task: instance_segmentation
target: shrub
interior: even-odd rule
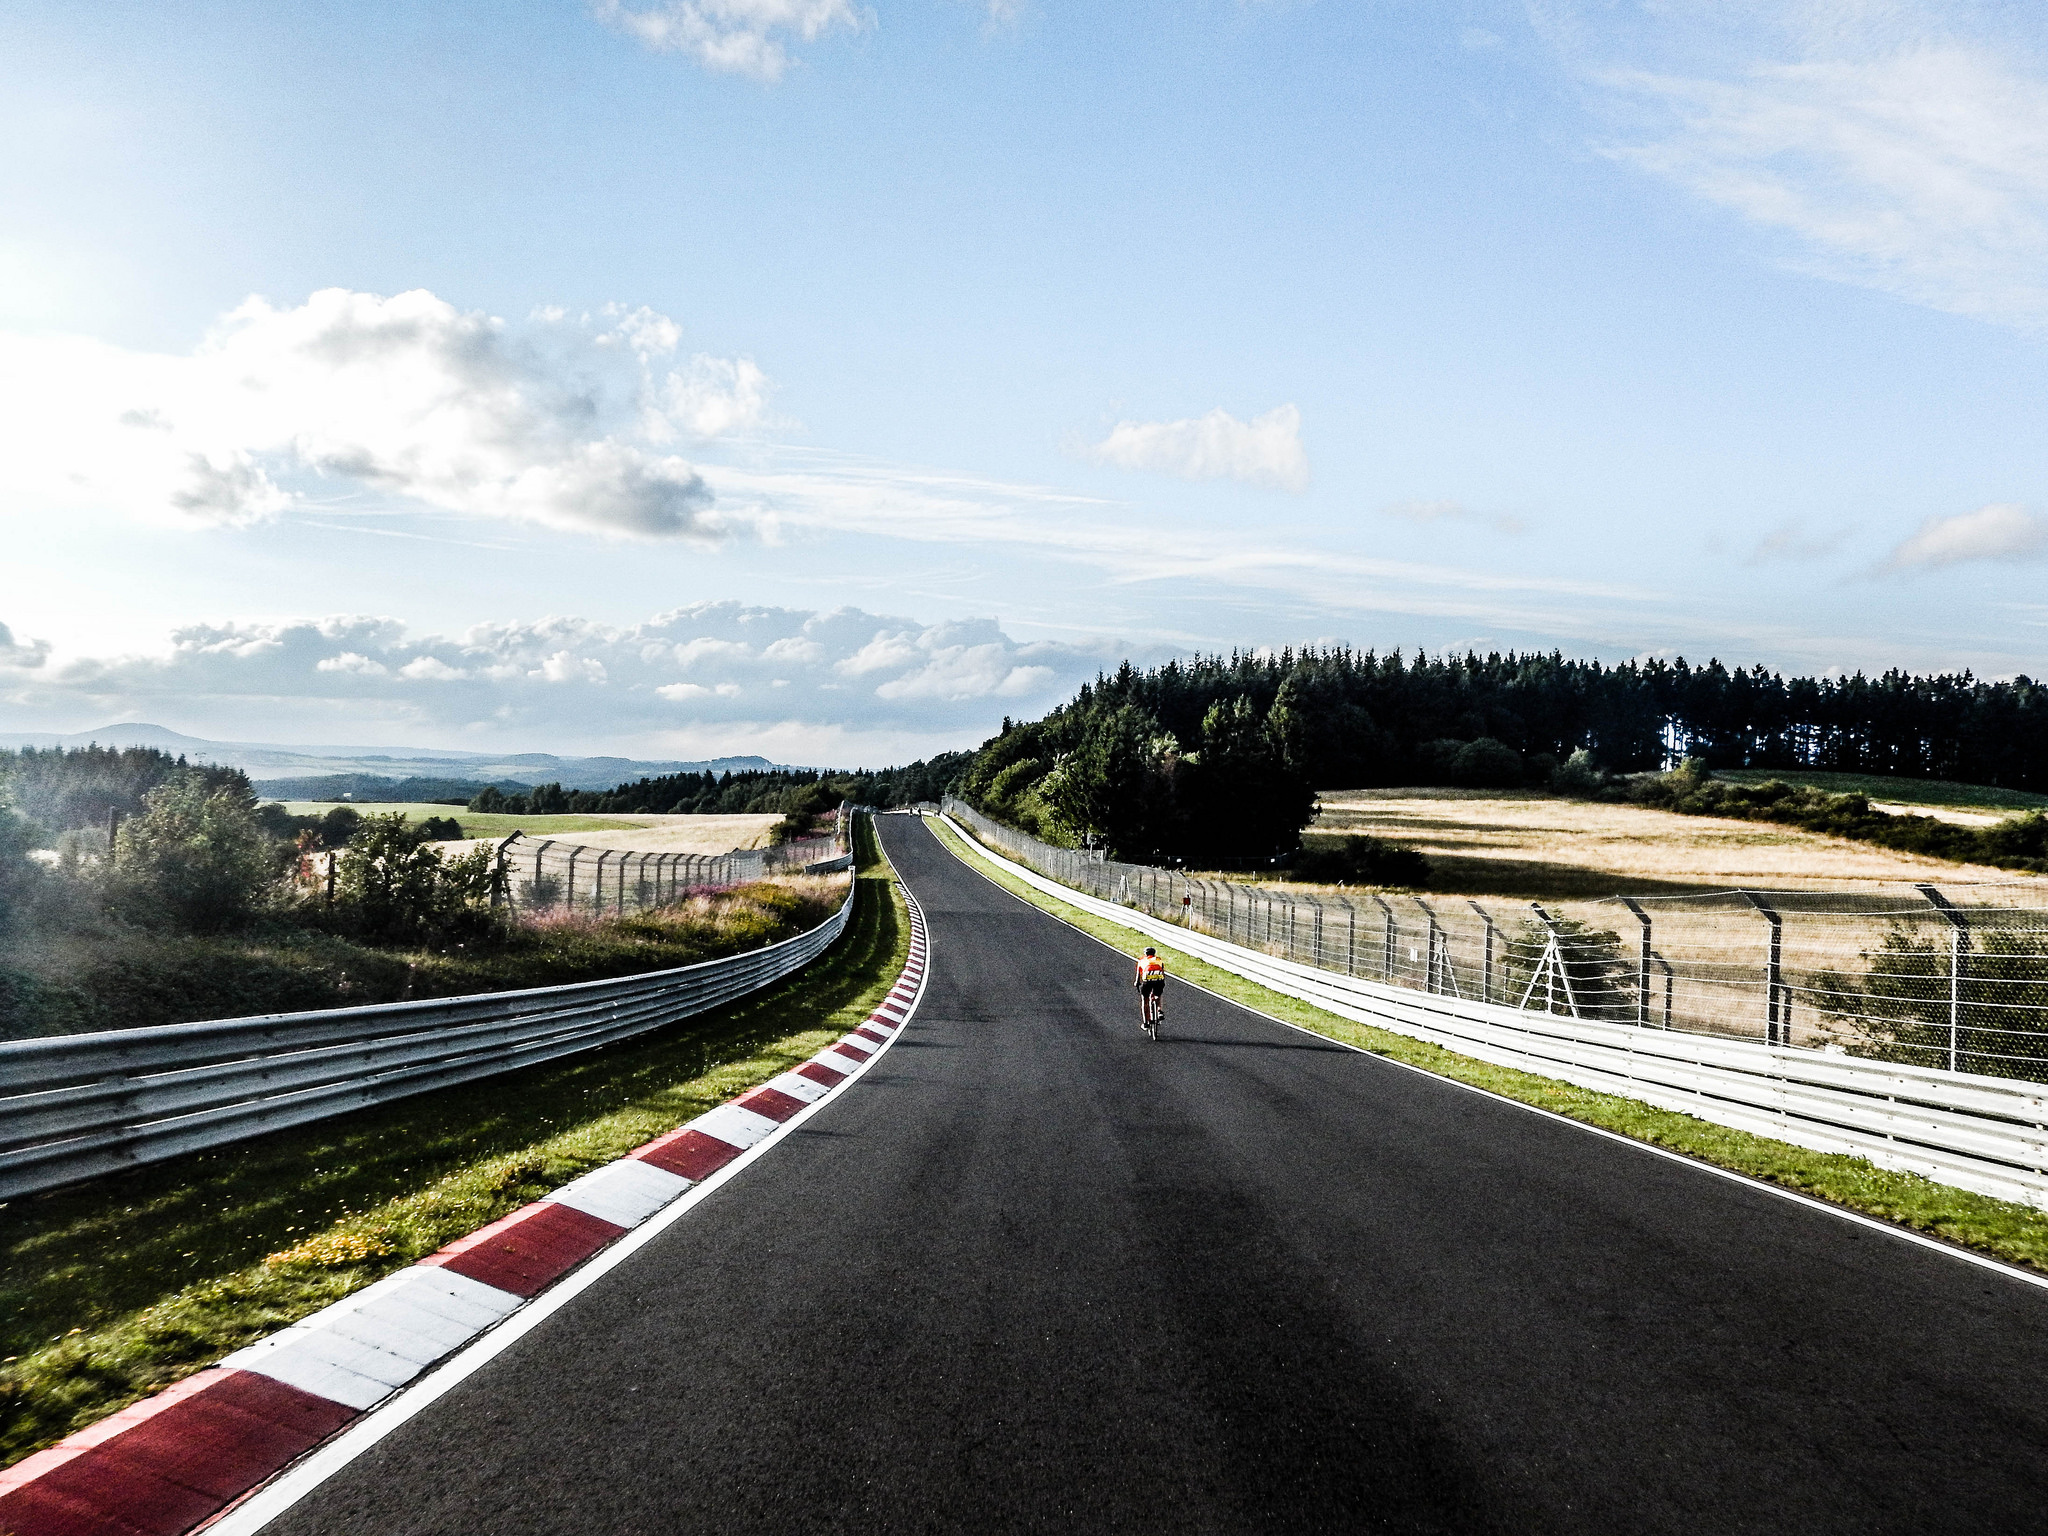
[[[347,846],[364,820],[362,815],[351,807],[337,806],[327,812],[319,821],[319,830],[322,846],[327,849],[337,850]]]
[[[336,890],[351,924],[367,936],[387,941],[428,938],[445,939],[483,931],[495,925],[490,903],[497,875],[493,848],[486,843],[455,859],[445,859],[423,827],[412,825],[401,812],[366,816],[339,862]]]
[[[1494,738],[1481,737],[1462,746],[1450,762],[1450,778],[1454,785],[1471,788],[1510,788],[1519,786],[1524,781],[1521,757],[1511,748]]]
[[[258,820],[252,794],[244,786],[211,787],[205,774],[184,769],[145,796],[143,813],[122,823],[114,846],[108,895],[129,919],[148,925],[164,921],[190,932],[215,932],[244,922],[262,901],[277,875],[272,843]]]
[[[14,810],[0,797],[0,931],[5,931],[29,902],[43,874],[29,855],[41,840],[41,829]]]
[[[1860,952],[1866,968],[1861,976],[1826,968],[1814,979],[1816,1002],[1854,1054],[1933,1067],[1947,1067],[1950,1047],[1950,952],[1948,939],[1924,937],[1908,925],[1895,921],[1875,948]],[[1955,1048],[1961,1070],[2000,1076],[2048,1078],[2048,934],[2038,929],[1981,928],[1971,934],[1957,996]]]
[[[452,841],[464,839],[464,832],[458,820],[451,817],[428,816],[419,824],[421,833],[430,841]]]
[[[1588,749],[1579,748],[1549,775],[1549,786],[1554,792],[1578,798],[1596,798],[1605,788],[1608,776],[1599,767]]]
[[[1293,879],[1323,883],[1415,887],[1427,887],[1433,870],[1427,858],[1421,851],[1368,836],[1354,835],[1304,848],[1291,864],[1289,872]]]

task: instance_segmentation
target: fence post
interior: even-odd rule
[[[1917,884],[1916,889],[1950,923],[1949,1012],[1949,1070],[1959,1070],[1962,986],[1967,950],[1970,942],[1968,921],[1938,889],[1930,884]]]
[[[509,851],[511,844],[521,836],[520,832],[516,830],[499,844],[494,867],[490,904],[494,910],[502,903],[508,907],[512,905],[509,870]]]
[[[1636,917],[1641,927],[1638,966],[1638,1025],[1648,1027],[1650,1023],[1650,997],[1652,956],[1652,917],[1635,899],[1621,896],[1620,900]]]
[[[1356,977],[1356,910],[1349,898],[1344,899],[1347,913],[1347,951],[1346,975]]]
[[[1396,921],[1391,906],[1376,892],[1371,898],[1381,907],[1385,918],[1385,929],[1382,955],[1383,969],[1383,980],[1388,984],[1393,984],[1396,940]]]
[[[1783,916],[1755,893],[1742,890],[1741,894],[1769,923],[1767,974],[1766,1040],[1769,1045],[1789,1044],[1790,1023],[1788,1006],[1781,1015]]]
[[[1484,925],[1484,941],[1482,975],[1482,1002],[1490,1003],[1493,999],[1492,984],[1497,928],[1489,913],[1475,900],[1468,899],[1468,904],[1480,917]]]
[[[574,904],[574,880],[577,861],[583,846],[571,844],[569,853],[564,896],[564,911],[573,914]]]

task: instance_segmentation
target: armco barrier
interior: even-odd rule
[[[831,918],[806,933],[754,951],[679,968],[618,979],[438,1000],[254,1017],[0,1043],[0,1200],[543,1062],[671,1024],[773,983],[819,957],[844,931],[852,910],[852,892]]]
[[[1447,997],[1345,976],[1223,940],[1075,890],[991,850],[949,815],[945,820],[992,863],[1035,888],[1254,982],[1351,1019],[1443,1046],[1468,1056],[1689,1114],[1705,1120],[1823,1151],[1843,1153],[1999,1198],[2048,1208],[2048,1085],[1637,1026],[1612,1024]]]

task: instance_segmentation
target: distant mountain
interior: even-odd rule
[[[86,745],[152,747],[200,761],[238,767],[255,779],[259,792],[283,799],[270,783],[355,774],[386,781],[433,777],[472,783],[559,783],[570,789],[607,789],[638,778],[707,770],[716,773],[772,770],[782,766],[754,754],[688,761],[646,761],[615,757],[565,757],[542,753],[498,754],[440,749],[226,742],[190,737],[152,723],[126,722],[82,733],[0,733],[0,747],[74,747]]]

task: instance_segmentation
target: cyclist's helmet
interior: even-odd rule
[[[1147,957],[1155,955],[1155,949],[1149,945],[1145,950],[1144,953]]]

